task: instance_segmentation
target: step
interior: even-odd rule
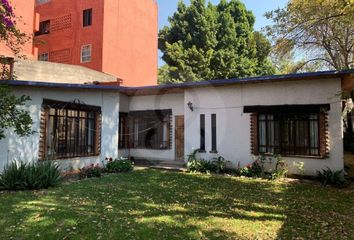
[[[187,168],[185,168],[180,166],[176,166],[168,165],[170,166],[162,165],[156,165],[148,167],[151,169],[165,170],[170,171],[186,172],[187,172]]]

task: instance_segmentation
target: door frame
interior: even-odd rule
[[[184,145],[185,141],[184,134],[184,130],[185,126],[184,121],[184,115],[176,115],[174,120],[175,120],[174,132],[175,134],[174,138],[175,144],[175,161],[179,161],[181,162],[185,160],[184,157]],[[178,157],[178,149],[179,145],[177,139],[177,131],[182,128],[182,132],[183,138],[182,145],[183,157],[181,158]],[[183,128],[177,126],[177,120],[179,119],[183,119]]]

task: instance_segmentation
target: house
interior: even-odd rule
[[[185,162],[187,155],[194,149],[199,149],[200,157],[207,160],[220,155],[231,162],[233,167],[243,166],[252,162],[254,155],[278,152],[283,156],[291,173],[298,173],[294,163],[304,162],[306,175],[315,175],[317,171],[328,167],[334,170],[343,170],[343,142],[342,101],[339,93],[344,89],[353,89],[354,70],[346,70],[271,76],[183,83],[184,84],[137,87],[110,86],[89,84],[71,84],[25,81],[8,81],[16,95],[29,95],[32,99],[27,106],[33,119],[33,129],[37,132],[30,136],[21,138],[9,131],[6,139],[0,140],[0,170],[8,162],[15,159],[24,161],[49,160],[57,161],[64,169],[79,168],[91,163],[101,163],[107,157],[125,156],[155,160]]]

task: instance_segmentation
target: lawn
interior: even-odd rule
[[[0,239],[171,239],[354,239],[354,191],[326,188],[313,184],[277,182],[250,179],[168,172],[153,170],[136,170],[130,173],[105,176],[100,179],[91,179],[78,182],[64,184],[60,187],[48,190],[32,192],[0,192]]]

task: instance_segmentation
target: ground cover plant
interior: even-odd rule
[[[167,172],[155,170],[136,170],[125,174],[112,174],[71,183],[66,183],[57,188],[42,191],[4,192],[0,193],[0,235],[2,239],[201,239],[354,239],[354,192],[350,189],[340,189],[305,183],[296,183],[214,175]]]
[[[3,171],[0,175],[0,190],[25,190],[40,189],[58,186],[61,182],[61,173],[59,169],[59,166],[52,162],[48,161],[43,162],[39,161],[34,163],[30,163],[18,162],[14,161],[5,167]]]

